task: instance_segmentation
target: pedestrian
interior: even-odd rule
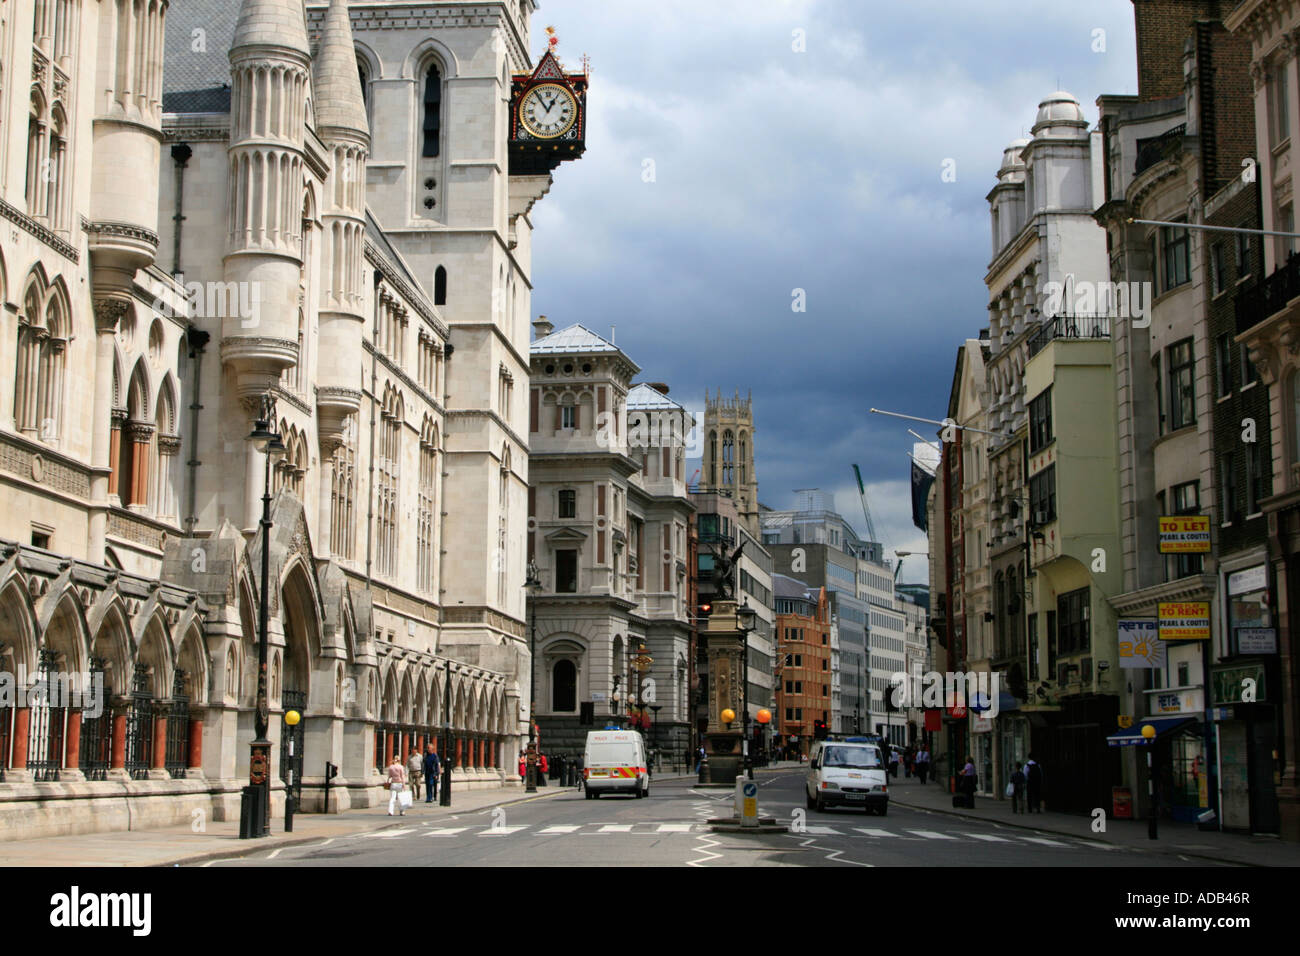
[[[1023,812],[1025,797],[1026,776],[1022,764],[1017,763],[1010,779],[1010,795],[1012,799],[1013,813]]]
[[[706,756],[705,748],[701,745],[696,752],[696,764],[694,772],[698,774],[700,769],[700,767]]]
[[[519,774],[522,780],[526,779],[527,771],[527,764],[526,753],[521,752],[519,760],[518,769]]]
[[[922,744],[916,756],[916,768],[917,776],[921,784],[926,784],[930,766],[930,755],[928,750],[924,744]]]
[[[440,759],[432,744],[427,744],[423,764],[426,792],[426,803],[431,803],[437,797],[438,779],[440,768]]]
[[[388,810],[388,815],[394,815],[395,808],[399,811],[398,815],[405,815],[405,808],[401,806],[401,794],[405,791],[407,782],[407,773],[398,754],[394,753],[391,764],[387,767],[387,782],[390,795]]]
[[[1044,773],[1041,765],[1036,761],[1034,753],[1030,751],[1024,770],[1026,781],[1026,789],[1029,813],[1042,812],[1041,807],[1042,791],[1044,779]]]
[[[547,757],[543,754],[538,754],[537,759],[537,768],[535,772],[536,781],[538,786],[547,786],[546,780],[548,769]]]
[[[974,808],[974,798],[977,788],[977,781],[976,770],[972,756],[968,755],[966,762],[961,773],[962,792],[966,795],[968,808]]]
[[[897,748],[889,748],[889,770],[890,776],[896,779],[898,774],[899,762],[899,753]]]
[[[421,792],[424,768],[424,759],[418,747],[411,748],[406,764],[413,800]]]

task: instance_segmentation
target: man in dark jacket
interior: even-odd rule
[[[437,796],[437,789],[440,766],[440,758],[430,743],[426,748],[423,764],[426,792],[426,802],[432,802]]]
[[[1042,767],[1035,759],[1035,755],[1031,752],[1028,756],[1024,770],[1026,781],[1026,793],[1029,813],[1042,812],[1040,804],[1042,793],[1044,774]]]

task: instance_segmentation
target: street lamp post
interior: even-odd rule
[[[451,676],[451,661],[449,657],[446,662],[444,693],[444,736],[442,765],[443,769],[443,776],[442,787],[439,799],[439,806],[451,806],[452,758],[452,741],[450,715]]]
[[[648,706],[652,713],[652,750],[656,757],[658,753],[657,736],[657,715],[664,705],[653,703]]]
[[[250,745],[249,785],[245,788],[241,802],[240,839],[269,835],[270,817],[270,760],[268,679],[269,546],[271,491],[271,462],[286,450],[279,436],[273,429],[276,405],[274,396],[267,392],[262,399],[261,411],[249,439],[255,449],[265,455],[263,510],[260,522],[261,536],[261,556],[258,635],[258,680],[255,707],[255,738]]]
[[[530,560],[527,570],[527,577],[524,585],[532,599],[529,646],[530,658],[530,685],[528,716],[529,728],[529,738],[526,756],[526,779],[525,792],[532,793],[536,792],[537,753],[535,731],[535,644],[537,596],[543,588],[535,561]]]

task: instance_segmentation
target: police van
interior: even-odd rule
[[[649,795],[649,771],[643,738],[639,732],[627,730],[608,730],[588,732],[584,758],[584,787],[587,799],[597,799],[604,793],[632,793],[640,799]]]
[[[866,737],[848,737],[841,740],[829,739],[815,742],[811,751],[805,782],[807,808],[822,811],[831,806],[846,806],[886,816],[888,807],[887,769],[883,762],[879,741]]]

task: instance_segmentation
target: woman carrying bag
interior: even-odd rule
[[[407,779],[407,772],[398,755],[394,755],[392,762],[387,769],[387,778],[390,795],[388,810],[388,815],[394,815],[394,808],[398,807],[399,815],[405,815],[406,807],[411,804],[411,797],[406,787]]]

